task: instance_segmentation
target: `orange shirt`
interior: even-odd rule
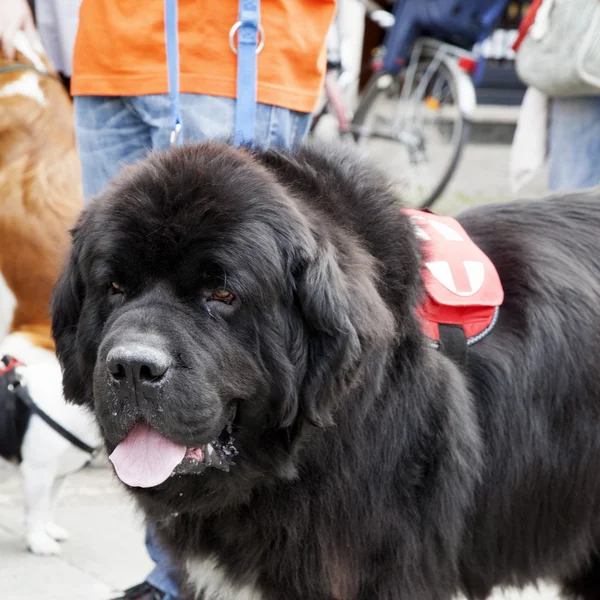
[[[72,87],[73,95],[93,95],[126,96],[168,93],[164,28],[164,0],[83,0],[80,10],[80,20],[74,53]],[[257,94],[259,102],[310,113],[317,103],[326,63],[326,36],[334,14],[336,0],[261,0],[261,23],[265,32],[265,45],[258,57],[258,77]],[[238,0],[179,0],[180,89],[182,93],[197,93],[235,98],[236,80],[236,58],[229,46],[229,31],[237,20]]]

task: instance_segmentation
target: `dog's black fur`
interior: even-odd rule
[[[496,584],[524,584],[541,577],[553,579],[584,600],[600,599],[600,198],[594,193],[476,208],[459,217],[464,227],[495,263],[505,290],[505,301],[493,333],[470,349],[466,372],[425,343],[414,311],[422,296],[420,247],[407,218],[401,213],[382,175],[341,150],[329,152],[306,148],[296,153],[237,151],[214,143],[157,154],[123,172],[83,215],[75,231],[73,249],[53,298],[53,327],[69,400],[94,406],[109,452],[141,418],[175,441],[192,446],[209,442],[224,426],[231,406],[237,407],[233,433],[239,455],[229,473],[209,468],[203,475],[174,476],[155,488],[131,490],[162,540],[178,559],[212,556],[236,584],[253,583],[267,600],[444,600],[461,590],[470,598],[485,598]],[[127,339],[153,343],[173,357],[172,375],[163,389],[133,401],[118,399],[107,377],[105,357],[112,346]],[[210,291],[224,286],[238,297],[231,306],[213,301]],[[114,293],[113,280],[125,293]]]
[[[11,371],[0,373],[0,456],[6,460],[20,463],[22,460],[22,453],[21,449],[31,415],[31,411],[24,403],[20,401],[15,393],[9,389],[9,384],[13,383],[14,373]],[[4,370],[5,364],[0,361],[0,370]]]

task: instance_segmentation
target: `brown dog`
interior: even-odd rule
[[[80,210],[82,200],[81,181],[75,141],[72,106],[68,96],[45,56],[26,46],[21,38],[15,41],[20,50],[14,62],[0,57],[0,237],[2,244],[0,255],[0,275],[14,299],[14,309],[10,315],[6,290],[0,294],[1,322],[9,322],[8,332],[25,334],[33,344],[41,348],[54,349],[49,333],[48,304],[52,288],[68,243],[67,233]]]

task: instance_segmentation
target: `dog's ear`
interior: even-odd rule
[[[77,337],[79,326],[79,321],[84,295],[84,288],[79,268],[78,261],[77,228],[72,233],[74,242],[62,272],[55,286],[51,302],[52,326],[52,333],[56,346],[56,353],[63,370],[63,385],[65,397],[68,401],[78,404],[82,404],[86,402],[85,385],[78,363],[77,354]]]
[[[377,289],[377,269],[371,257],[356,244],[342,262],[331,242],[318,244],[309,257],[300,260],[296,267],[295,279],[297,303],[307,328],[308,354],[305,373],[301,387],[300,408],[305,417],[313,424],[321,427],[332,423],[332,412],[335,407],[335,401],[347,392],[362,375],[362,369],[376,357],[385,353],[394,335],[395,327],[394,319]]]

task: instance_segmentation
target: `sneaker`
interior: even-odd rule
[[[167,595],[147,582],[143,582],[126,590],[123,595],[111,600],[163,600]]]

